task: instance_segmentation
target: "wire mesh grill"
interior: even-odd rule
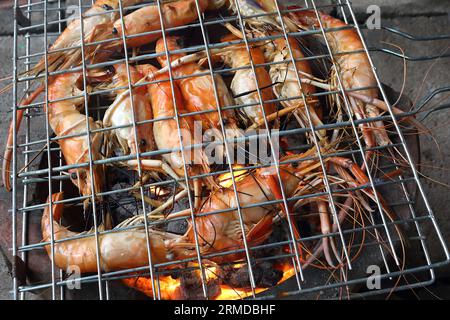
[[[217,256],[239,252],[244,255],[239,263],[248,266],[248,287],[245,294],[232,288],[238,298],[243,296],[271,298],[294,295],[300,297],[329,290],[345,290],[350,297],[354,287],[368,283],[367,267],[378,264],[382,269],[380,277],[384,282],[382,289],[366,292],[360,296],[422,286],[434,282],[434,268],[448,262],[449,254],[423,190],[415,164],[414,152],[417,141],[405,139],[402,119],[415,114],[415,110],[395,116],[386,89],[376,74],[368,51],[375,50],[401,56],[396,52],[364,46],[363,50],[344,53],[349,54],[361,52],[367,53],[371,68],[375,75],[378,90],[389,108],[383,115],[358,120],[351,117],[315,126],[308,110],[306,128],[282,128],[279,133],[280,137],[311,134],[309,142],[296,147],[304,151],[314,146],[319,151],[302,161],[315,160],[323,177],[324,189],[301,196],[287,196],[281,187],[281,198],[253,204],[254,207],[274,205],[289,212],[297,200],[322,197],[329,203],[330,217],[337,227],[328,234],[315,233],[299,238],[295,236],[293,221],[284,219],[282,240],[254,245],[243,236],[243,247],[223,253],[206,254],[200,249],[202,240],[195,227],[194,232],[195,255],[188,259],[156,263],[152,259],[149,231],[155,226],[169,223],[144,219],[140,225],[104,231],[99,224],[114,196],[133,192],[138,194],[136,208],[145,214],[152,210],[144,200],[152,190],[173,185],[174,180],[152,181],[137,187],[129,186],[118,189],[95,190],[89,195],[74,195],[54,203],[43,198],[29,202],[31,192],[50,194],[62,191],[69,183],[69,170],[84,167],[89,169],[92,186],[94,165],[112,166],[136,159],[138,164],[135,173],[137,180],[145,175],[140,159],[159,157],[175,150],[157,150],[127,155],[117,155],[94,159],[91,148],[92,140],[96,133],[112,131],[121,127],[92,129],[89,117],[100,119],[106,108],[101,101],[101,95],[109,94],[112,90],[82,91],[80,95],[66,99],[81,98],[84,102],[86,132],[80,136],[88,138],[87,162],[69,165],[65,164],[58,142],[74,135],[52,136],[47,105],[54,102],[47,99],[25,105],[20,104],[21,91],[31,94],[35,81],[43,81],[47,94],[51,76],[82,71],[82,88],[88,88],[87,74],[89,70],[113,66],[119,63],[125,64],[130,79],[130,66],[164,56],[169,60],[171,55],[205,50],[205,75],[211,76],[231,74],[240,68],[217,68],[211,52],[230,44],[215,41],[211,31],[228,23],[234,23],[244,35],[243,39],[232,43],[241,44],[249,54],[254,43],[277,39],[320,37],[324,43],[322,53],[310,52],[303,60],[318,64],[322,61],[336,61],[336,57],[343,54],[333,50],[326,35],[331,31],[321,25],[318,29],[288,32],[283,22],[280,34],[255,37],[248,36],[242,26],[247,19],[269,16],[280,17],[290,12],[334,10],[342,15],[346,25],[332,31],[352,29],[362,38],[362,32],[348,1],[328,2],[305,1],[303,9],[281,9],[277,4],[274,12],[251,16],[243,16],[238,8],[235,15],[213,16],[201,13],[199,1],[195,2],[198,19],[184,26],[167,28],[161,14],[162,1],[139,3],[125,9],[120,0],[117,9],[113,10],[124,28],[124,17],[129,11],[153,4],[158,9],[165,49],[163,55],[144,49],[137,53],[127,47],[126,40],[135,38],[139,35],[123,35],[117,38],[91,42],[86,40],[84,26],[80,28],[80,45],[59,50],[70,52],[74,49],[81,50],[81,65],[67,70],[51,71],[48,64],[49,46],[63,30],[71,18],[67,16],[68,4],[61,1],[29,1],[24,5],[16,1],[14,30],[13,121],[17,119],[17,110],[25,110],[25,140],[20,142],[16,131],[13,138],[12,188],[12,254],[31,265],[36,253],[43,255],[46,267],[50,271],[48,280],[20,282],[18,273],[14,275],[14,298],[26,299],[28,292],[48,291],[53,299],[64,299],[70,290],[66,286],[74,279],[64,270],[59,270],[53,263],[56,243],[89,236],[81,234],[68,239],[43,241],[38,237],[30,235],[31,222],[39,219],[44,208],[57,204],[82,210],[83,201],[89,198],[92,225],[95,242],[97,273],[84,274],[78,279],[83,286],[97,287],[97,296],[101,299],[113,298],[115,280],[129,278],[132,273],[140,272],[140,277],[149,277],[154,286],[152,298],[164,298],[160,281],[168,272],[165,267],[191,261],[200,272],[201,296],[210,297],[208,283],[209,266],[204,262]],[[385,160],[376,172],[368,171],[368,180],[366,184],[349,187],[344,191],[354,193],[372,190],[374,195],[363,224],[349,228],[349,223],[339,221],[338,193],[331,180],[327,159],[336,156],[361,160],[365,167],[370,167],[364,155],[369,150],[386,154],[400,149],[403,158],[401,163],[396,160]],[[109,271],[103,270],[100,255],[101,235],[135,228],[145,228],[148,264],[137,268]],[[340,246],[342,263],[333,272],[303,269],[304,261],[299,243],[311,246],[325,238],[333,238]],[[284,259],[292,268],[291,279],[260,294],[253,269],[258,261]],[[246,233],[243,211],[236,185],[236,172],[267,167],[261,164],[239,168],[229,165],[211,173],[191,175],[183,155],[184,173],[178,182],[191,186],[195,178],[204,178],[209,175],[229,174],[237,207],[232,209],[236,211],[241,232]],[[391,124],[392,143],[368,149],[360,136],[359,125],[366,123],[372,124],[381,120]],[[320,140],[315,133],[324,130],[331,131],[337,128],[348,131],[356,140],[344,150],[337,150],[333,153],[323,153]],[[123,52],[120,58],[90,64],[84,55],[89,47],[114,41],[121,41]],[[400,240],[393,228],[400,224],[406,231],[410,242],[417,243],[421,251],[413,253],[424,257],[424,264],[403,266]],[[375,88],[354,88],[346,91],[339,76],[334,90],[319,91],[311,96],[324,101],[337,94],[342,97],[343,108],[350,112],[350,91],[357,92]],[[427,247],[427,240],[422,231],[425,224],[431,224],[439,239],[445,260],[432,262]],[[166,37],[179,31],[199,38],[183,49],[168,51]],[[37,76],[24,75],[20,72],[29,70],[43,57],[45,61],[45,71]],[[276,247],[289,249],[262,259],[255,254],[260,250]],[[131,127],[136,142],[138,126],[147,123],[156,123],[160,118],[138,122],[134,110]],[[78,0],[73,7],[77,17],[91,7],[92,2]],[[280,168],[287,162],[274,158],[271,166],[276,172],[276,182],[283,184]],[[388,219],[380,195],[385,196],[390,207],[399,214],[393,222]],[[370,239],[364,243],[361,259],[352,260],[362,234],[367,234]],[[193,195],[188,193],[189,216],[194,226],[197,218]],[[255,75],[258,68],[268,68],[277,62],[254,63],[251,58],[248,68]],[[196,113],[181,114],[177,111],[174,117],[179,131],[171,133],[181,139],[180,124],[183,119]],[[180,80],[169,65],[168,80],[174,98],[176,81]],[[258,105],[282,102],[283,98],[264,101],[261,87],[257,85]],[[402,174],[388,180],[383,179],[382,172],[397,170],[401,165]],[[141,83],[113,89],[132,90],[155,82],[148,79]],[[414,40],[423,40],[390,28],[384,28],[388,32],[393,32]],[[416,281],[396,283],[396,278],[408,275]],[[418,201],[424,202],[426,210],[417,213],[414,206]],[[218,107],[222,135],[226,137],[224,119]],[[217,85],[213,80],[215,104],[220,106]],[[239,110],[250,105],[235,104],[224,109]],[[270,130],[267,134],[272,155],[275,151]],[[34,131],[45,125],[45,136],[39,137]],[[403,57],[410,60],[432,59],[437,57]],[[44,251],[45,245],[50,246],[49,260]],[[183,149],[193,147],[180,144],[180,152],[184,155]],[[37,159],[42,155],[41,165],[36,169]],[[304,93],[295,99],[308,100]],[[231,151],[225,143],[225,153],[229,156]],[[296,69],[297,79],[301,83],[301,74]],[[436,35],[426,40],[442,39]],[[286,50],[292,54],[292,49],[288,44]],[[395,195],[390,197],[385,195],[387,191]],[[270,127],[267,118],[263,125]],[[222,212],[208,212],[206,216]],[[176,106],[183,103],[174,99]],[[111,14],[111,10],[100,14]],[[98,202],[100,196],[105,202]]]

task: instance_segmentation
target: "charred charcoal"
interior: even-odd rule
[[[269,267],[261,269],[261,277],[258,283],[258,286],[263,288],[267,288],[275,286],[282,278],[284,273],[280,270],[274,269],[272,264],[268,264]]]
[[[259,258],[279,256],[283,254],[283,245],[271,245],[254,251],[254,256],[257,260]],[[275,225],[271,234],[264,244],[275,244],[286,240],[286,235],[288,234],[288,230],[285,230],[282,225],[278,224],[279,225]]]
[[[281,279],[283,275],[283,272],[274,268],[273,264],[269,262],[263,262],[252,265],[252,269],[256,287],[263,288],[267,288],[275,286]],[[224,267],[222,272],[223,283],[235,288],[250,289],[250,277],[247,265],[242,265],[238,267]]]
[[[298,229],[302,231],[301,232],[302,237],[308,237],[312,235],[313,235],[311,223],[308,221],[303,220],[299,220],[297,223]]]
[[[225,284],[233,288],[250,288],[250,280],[247,266],[245,265],[244,265],[237,268],[232,267],[228,268],[223,268],[223,280],[224,284]]]
[[[202,280],[199,270],[194,270],[192,271],[185,271],[181,274],[179,290],[180,299],[189,300],[201,300],[205,298],[203,293]],[[219,278],[208,278],[206,284],[208,295],[208,299],[213,299],[218,296],[221,292],[220,283]]]
[[[186,233],[188,227],[188,223],[186,219],[179,219],[167,222],[167,231],[173,233],[178,234],[182,234]],[[189,208],[189,202],[188,198],[183,198],[176,202],[173,206],[172,210],[170,210],[171,213],[180,211]]]
[[[189,200],[186,196],[186,198],[181,199],[175,203],[174,204],[172,209],[171,212],[176,212],[184,210],[189,208]]]

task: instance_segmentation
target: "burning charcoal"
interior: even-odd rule
[[[269,262],[256,263],[252,268],[256,287],[265,288],[271,287],[276,285],[281,279],[284,272],[274,269],[273,264]],[[248,269],[246,265],[243,265],[239,267],[224,267],[223,270],[224,275],[223,278],[223,282],[231,287],[238,288],[250,288],[250,281]]]
[[[182,273],[180,281],[179,291],[180,299],[187,300],[200,300],[204,299],[202,284],[202,278],[199,270],[195,270],[191,271],[186,271]],[[221,292],[219,278],[209,278],[206,283],[208,296],[208,299],[213,299],[218,296]]]
[[[236,268],[230,267],[232,268],[223,268],[223,270],[225,274],[223,277],[223,282],[227,285],[233,288],[250,288],[250,283],[248,269],[245,264],[243,266]]]

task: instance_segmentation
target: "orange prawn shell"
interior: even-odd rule
[[[48,112],[50,125],[57,136],[61,136],[73,134],[83,134],[87,133],[86,116],[77,111],[77,107],[85,101],[81,90],[77,87],[82,78],[80,71],[68,74],[64,74],[56,77],[49,87],[48,92],[49,101],[52,101],[64,98],[63,100],[48,103]],[[86,135],[69,137],[58,140],[61,150],[68,165],[89,162],[88,145],[88,141]],[[90,171],[89,166],[68,170],[77,174],[77,178],[72,178],[72,182],[77,186],[83,195],[89,195],[93,192],[99,192],[102,190],[104,175],[103,167],[100,165],[94,165],[93,176],[94,186],[91,185]],[[90,140],[92,153],[92,160],[99,160],[101,157],[100,148],[101,150],[102,137],[102,133],[96,133],[91,136]],[[98,129],[99,127],[90,116],[88,119],[90,129]]]
[[[121,105],[122,113],[117,114],[116,119],[116,125],[131,124],[134,116],[135,122],[141,122],[153,119],[153,114],[146,88],[145,86],[132,87],[132,94],[133,104],[128,93],[120,103]],[[137,142],[135,141],[134,128],[130,127],[115,129],[124,135],[123,139],[127,139],[131,154],[138,152],[136,151],[145,152],[151,151],[155,149],[155,145],[153,137],[153,125],[150,121],[143,123],[136,123]],[[124,64],[114,64],[115,73],[113,77],[113,85],[117,88],[123,87],[113,93],[117,96],[128,90],[128,69],[129,67],[131,83],[133,85],[144,77],[142,73],[135,67]]]
[[[176,81],[179,87],[183,97],[184,105],[185,109],[189,112],[209,111],[209,112],[194,115],[194,119],[202,122],[203,128],[216,128],[221,124],[214,92],[214,84],[210,75],[195,76],[196,73],[202,73],[206,72],[197,63],[186,63],[172,70],[175,77],[179,77],[190,76]],[[215,83],[219,99],[220,107],[229,106],[233,104],[231,96],[229,96],[228,90],[221,77],[215,76]],[[172,37],[166,37],[167,49],[172,50],[180,49],[180,37],[170,36]],[[222,110],[222,116],[224,120],[230,123],[234,123],[234,114],[232,110]],[[164,39],[157,40],[156,49],[156,53],[165,53]],[[167,65],[166,55],[158,56],[158,62],[163,66]],[[183,54],[170,54],[169,59],[173,61],[185,55]]]
[[[254,77],[256,74],[256,80],[259,86],[259,88],[264,107],[264,111],[266,116],[275,112],[276,110],[276,104],[273,102],[266,102],[275,100],[272,88],[272,82],[267,71],[263,65],[266,62],[261,47],[251,46],[248,52],[245,44],[237,44],[229,46],[234,49],[229,53],[223,55],[226,64],[231,66],[233,68],[238,68],[244,66],[248,66],[250,69],[250,61],[252,61],[255,67],[255,75],[251,74],[251,79],[245,78],[240,81],[254,81]],[[221,38],[221,42],[228,42],[230,41],[239,40],[239,38],[232,34],[228,34]],[[259,118],[263,117],[262,111],[259,111]],[[234,80],[238,81],[235,76]],[[256,83],[254,83],[255,89],[256,87]]]
[[[376,86],[376,81],[367,56],[364,52],[358,53],[353,51],[365,50],[357,31],[353,28],[336,31],[327,32],[327,40],[331,42],[330,46],[341,53],[353,52],[347,55],[343,54],[337,55],[336,58],[345,87],[348,89],[360,87],[367,87]],[[301,11],[291,14],[302,24],[308,26],[320,27],[315,11]],[[327,14],[319,13],[324,28],[334,28],[349,27],[346,23]],[[358,91],[362,94],[374,97],[378,94],[376,89],[369,89],[362,91]]]
[[[160,149],[175,148],[181,148],[180,141],[178,134],[178,125],[175,119],[176,111],[180,114],[186,113],[180,91],[177,85],[173,83],[173,89],[174,97],[172,94],[172,84],[167,79],[167,74],[162,74],[155,77],[151,78],[152,84],[147,85],[148,95],[149,95],[154,118],[153,128],[153,132],[157,147]],[[193,131],[194,127],[193,118],[189,116],[187,117],[179,117],[179,123],[184,146],[193,144]],[[164,155],[178,175],[184,176],[184,167],[181,152],[173,152]],[[150,75],[159,69],[151,65],[143,65],[138,67],[142,74]],[[189,150],[185,150],[185,158],[187,163],[193,156],[195,151]],[[171,119],[165,119],[157,120],[161,118],[173,118]]]
[[[123,21],[126,35],[136,35],[153,31],[160,31],[127,39],[127,45],[134,47],[141,46],[152,42],[161,37],[161,29],[159,10],[158,5],[148,5],[133,12],[123,17]],[[185,25],[194,21],[198,18],[196,3],[198,1],[200,12],[203,12],[208,6],[209,0],[178,0],[174,2],[161,4],[161,11],[164,28],[170,28]],[[120,19],[115,22],[113,31],[117,36],[121,37],[123,33],[122,24]]]

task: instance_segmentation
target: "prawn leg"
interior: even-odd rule
[[[344,223],[343,222],[346,217],[347,217],[349,208],[352,206],[353,202],[353,197],[349,196],[344,203],[343,206],[339,212],[337,221],[333,223],[331,230],[333,230],[330,232],[337,232],[338,228],[338,224]],[[324,252],[324,243],[325,242],[321,241],[311,254],[310,254],[306,260],[301,267],[305,268],[313,263],[314,260],[318,260],[322,252]],[[334,256],[338,257],[336,254]],[[340,259],[337,260],[340,261]]]
[[[322,241],[323,249],[326,260],[329,265],[334,268],[335,266],[331,257],[330,250],[330,243],[333,242],[333,238],[329,236],[331,229],[331,227],[327,205],[326,201],[320,201],[320,199],[317,203],[317,207],[319,212],[320,223],[321,231],[323,236]],[[335,247],[333,244],[332,246],[334,249]],[[337,258],[338,256],[335,254]]]
[[[370,181],[365,173],[362,168],[361,168],[351,160],[349,159],[338,157],[331,157],[330,160],[333,163],[345,169],[350,171],[355,178],[349,177],[349,175],[341,175],[345,179],[350,180],[356,187],[369,186]],[[375,191],[371,188],[364,188],[360,191],[365,194],[372,200],[375,202],[378,199],[380,203],[382,211],[384,212],[391,221],[395,221],[396,215],[390,208],[388,203],[380,193],[376,189]],[[396,231],[402,240],[405,240],[402,232],[399,226],[395,223],[394,227]]]
[[[268,184],[273,193],[274,193],[275,199],[280,200],[284,199],[278,182],[274,176],[270,174],[267,178]],[[281,208],[283,213],[290,221],[292,226],[295,239],[294,238],[295,243],[301,239],[300,233],[296,224],[295,221],[291,215],[287,213],[284,204],[281,204]],[[300,256],[300,261],[303,261],[303,251],[302,246],[299,242],[298,245],[298,249]]]
[[[141,165],[143,169],[149,171],[153,170],[167,174],[180,184],[180,186],[186,190],[189,188],[186,185],[173,169],[168,164],[161,160],[151,159],[141,159]],[[194,198],[195,200],[194,207],[197,208],[199,207],[201,200],[201,179],[194,179]],[[168,200],[163,209],[159,210],[155,210],[154,212],[149,214],[155,214],[160,212],[166,208],[172,203],[173,203],[174,199],[173,198]],[[130,160],[126,162],[128,166],[135,168],[139,165],[137,160]]]
[[[140,160],[142,168],[149,171],[154,170],[159,172],[164,173],[171,177],[181,185],[184,189],[188,189],[186,185],[182,182],[180,178],[172,168],[172,167],[168,165],[168,164],[161,160],[153,159],[142,159]],[[135,160],[131,160],[127,161],[127,165],[135,169],[138,165],[138,160],[133,159]]]

